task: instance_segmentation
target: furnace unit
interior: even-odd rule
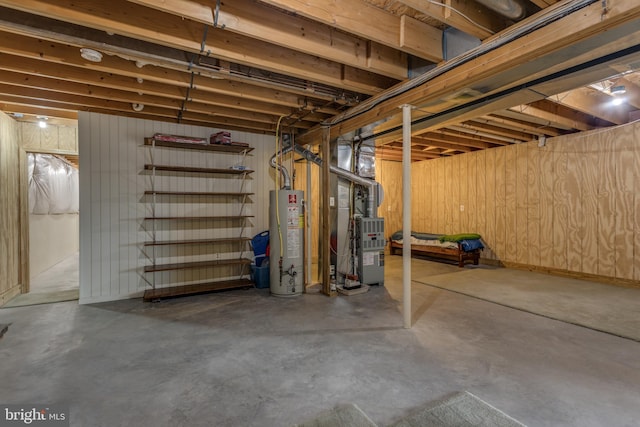
[[[383,285],[384,281],[384,251],[385,247],[384,228],[384,218],[370,218],[358,217],[356,220],[356,248],[357,270],[360,282],[367,285],[376,284]]]

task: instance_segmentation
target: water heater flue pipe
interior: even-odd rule
[[[368,217],[373,218],[377,217],[376,201],[378,197],[380,184],[376,181],[365,178],[355,174],[347,170],[331,165],[329,166],[330,172],[350,181],[369,188],[369,194],[367,211]],[[285,148],[279,153],[272,156],[270,163],[272,167],[276,168],[283,176],[283,189],[291,189],[291,185],[290,176],[287,169],[277,163],[276,158],[281,155],[291,152],[292,150],[307,160],[321,167],[323,160],[311,151],[298,144],[293,144],[293,146],[289,146]]]
[[[292,151],[293,147],[289,146],[284,148],[279,152],[273,155],[270,160],[270,165],[278,172],[282,175],[282,184],[281,189],[287,190],[291,190],[291,181],[290,176],[288,170],[277,162],[277,158],[282,155],[286,154]]]

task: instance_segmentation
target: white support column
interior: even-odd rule
[[[307,194],[306,201],[306,209],[307,213],[305,226],[306,230],[307,263],[306,274],[306,285],[309,286],[312,284],[312,242],[311,244],[312,236],[311,232],[312,216],[312,202],[311,204],[312,196],[312,184],[311,186],[312,174],[311,170],[312,168],[311,162],[307,160],[307,167],[306,174],[307,178],[306,193]]]
[[[404,328],[411,328],[412,324],[411,313],[411,214],[412,210],[411,205],[411,114],[412,106],[405,103],[402,107],[403,123],[402,156],[402,163],[403,171],[402,180],[403,232],[403,314],[404,321],[403,324]]]

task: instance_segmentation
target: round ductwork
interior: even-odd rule
[[[517,21],[523,19],[526,15],[526,7],[522,0],[476,0],[477,2],[498,13],[512,20]]]

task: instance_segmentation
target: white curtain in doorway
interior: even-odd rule
[[[64,159],[54,155],[48,154],[28,153],[28,162],[29,210],[31,214],[59,214],[78,213],[79,207],[79,185],[78,170],[70,163]]]

